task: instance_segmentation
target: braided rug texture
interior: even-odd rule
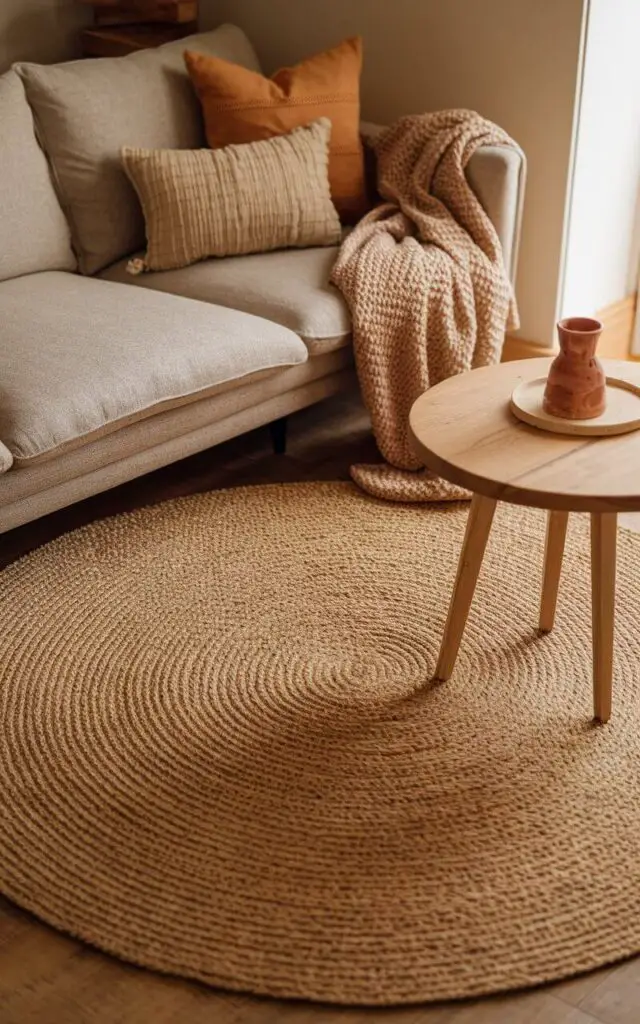
[[[499,362],[506,328],[518,327],[518,315],[497,232],[466,177],[465,168],[476,150],[483,146],[519,147],[504,131],[472,110],[455,109],[401,118],[370,141],[376,153],[378,190],[385,201],[364,217],[343,242],[331,277],[350,307],[356,364],[363,397],[369,411],[376,441],[387,465],[354,465],[350,471],[355,482],[371,495],[395,501],[441,501],[469,497],[468,492],[427,472],[413,450],[408,428],[411,404],[431,386],[464,370]]]
[[[348,483],[254,486],[181,499],[90,525],[31,554],[0,575],[0,891],[49,922],[127,960],[235,990],[352,1004],[390,1004],[475,995],[567,976],[640,950],[640,663],[640,589],[637,585],[640,537],[620,531],[615,711],[607,727],[591,726],[588,536],[581,516],[570,527],[555,631],[539,638],[536,629],[545,515],[535,510],[499,508],[456,671],[448,684],[430,685],[466,519],[466,505],[397,506],[368,497]]]

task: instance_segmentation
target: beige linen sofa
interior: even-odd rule
[[[205,144],[199,107],[183,66],[184,47],[211,53],[258,70],[258,59],[245,34],[233,25],[125,58],[81,61],[57,66],[18,65],[0,80],[0,533],[290,413],[354,384],[348,311],[339,293],[328,283],[336,247],[289,251],[206,261],[183,270],[132,277],[126,273],[127,258],[144,247],[144,225],[137,199],[119,164],[120,147],[196,148]],[[508,269],[513,273],[524,182],[524,158],[515,151],[493,148],[478,151],[468,166],[469,179],[499,232]]]

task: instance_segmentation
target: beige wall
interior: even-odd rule
[[[78,34],[80,27],[89,17],[87,8],[73,0],[0,0],[0,72],[5,71],[15,60],[30,60],[46,63],[67,59],[78,55]]]
[[[201,0],[203,28],[226,20],[243,26],[255,45],[268,72],[358,32],[365,38],[365,63],[362,86],[364,118],[386,122],[404,113],[459,106],[475,108],[510,132],[526,151],[530,167],[518,282],[523,337],[545,343],[551,340],[558,298],[565,204],[569,174],[584,0],[268,0]]]
[[[637,54],[640,41],[640,0],[590,0],[574,177],[570,206],[566,266],[561,315],[592,315],[636,290],[638,281],[640,237],[640,61]]]

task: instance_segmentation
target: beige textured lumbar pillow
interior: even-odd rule
[[[289,247],[304,247],[334,244],[340,239],[340,220],[331,200],[328,176],[328,156],[331,122],[323,118],[276,138],[214,150],[150,150],[126,148],[122,151],[123,165],[140,198],[146,224],[148,250],[144,261],[131,261],[130,271],[177,269],[208,257],[235,255]]]

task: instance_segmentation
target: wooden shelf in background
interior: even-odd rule
[[[82,51],[85,57],[105,57],[124,56],[130,53],[156,47],[182,38],[197,31],[197,23],[169,24],[161,24],[155,23],[93,28],[85,29],[81,34]]]
[[[197,20],[198,12],[198,0],[79,0],[80,3],[93,7],[97,25],[106,25],[140,23],[189,23]]]
[[[194,23],[197,19],[197,4],[189,1],[181,3],[174,9],[168,8],[152,19],[142,17],[138,11],[124,7],[116,9],[99,8],[95,12],[95,25],[102,26],[125,25],[142,23],[177,24]]]

